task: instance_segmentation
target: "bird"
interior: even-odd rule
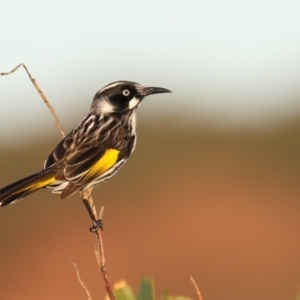
[[[113,177],[130,157],[135,148],[136,142],[136,112],[139,105],[146,96],[161,93],[172,93],[168,89],[156,87],[145,87],[137,83],[129,81],[115,81],[105,86],[95,94],[88,115],[80,121],[76,127],[60,141],[45,161],[41,170],[35,173],[8,185],[0,189],[0,205],[1,207],[14,203],[43,188],[51,188],[53,193],[59,193],[61,199],[65,199],[78,192],[90,191],[97,186]]]

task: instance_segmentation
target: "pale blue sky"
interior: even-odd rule
[[[226,124],[237,127],[252,124],[258,124],[263,120],[300,113],[300,0],[204,1],[85,1],[56,1],[14,0],[1,2],[0,17],[0,72],[8,71],[21,62],[26,63],[48,97],[64,123],[74,125],[87,113],[94,94],[103,86],[113,81],[123,79],[136,81],[144,85],[161,86],[172,90],[174,94],[155,96],[141,107],[139,118],[156,119],[159,110],[172,114],[177,114],[183,121],[193,117],[205,123],[210,121],[213,125]],[[51,130],[53,125],[51,118],[24,73],[20,71],[14,75],[0,78],[1,121],[0,130],[0,141],[7,140],[6,128],[11,127],[12,140],[17,136],[22,138],[37,121],[40,128]]]

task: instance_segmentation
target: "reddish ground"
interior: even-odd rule
[[[140,129],[137,151],[129,162],[115,178],[97,189],[94,194],[98,205],[105,205],[104,224],[104,242],[108,276],[112,283],[124,278],[136,291],[141,274],[154,276],[157,294],[166,287],[171,294],[192,296],[196,300],[194,291],[187,279],[187,275],[192,275],[200,287],[204,300],[251,300],[255,299],[272,300],[295,300],[300,284],[300,157],[299,126],[295,125],[272,133],[258,134],[243,133],[227,134],[204,131],[194,133],[174,131],[160,133],[158,129]],[[0,209],[0,299],[87,299],[77,280],[74,269],[68,261],[69,257],[77,263],[82,277],[94,299],[104,299],[104,288],[93,252],[94,236],[88,232],[90,221],[78,196],[62,201],[47,190],[43,190],[16,204]],[[0,159],[1,167],[0,182],[1,186],[38,169],[55,142],[46,142],[40,139],[37,154],[26,144],[22,153],[11,149],[2,149]]]

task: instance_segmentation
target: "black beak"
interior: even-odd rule
[[[171,93],[171,91],[167,89],[163,88],[155,87],[144,87],[141,92],[142,96],[146,96],[154,94],[163,93]]]

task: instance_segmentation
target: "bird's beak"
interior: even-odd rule
[[[154,94],[163,93],[171,93],[171,91],[167,89],[158,87],[144,87],[141,91],[142,96],[146,96]]]

